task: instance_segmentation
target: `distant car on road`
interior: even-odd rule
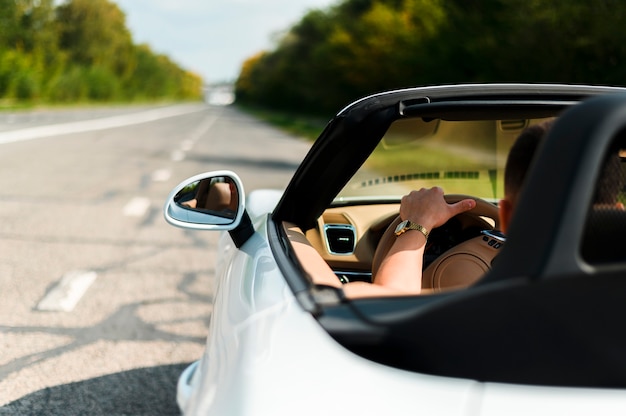
[[[626,337],[622,322],[626,312],[626,218],[621,210],[597,209],[592,204],[604,158],[610,151],[626,149],[626,89],[592,86],[497,84],[438,86],[391,91],[363,98],[341,110],[330,122],[303,161],[285,191],[259,190],[246,195],[242,182],[233,171],[208,172],[184,181],[170,193],[164,215],[171,224],[189,229],[225,231],[219,240],[214,305],[206,350],[202,358],[187,369],[179,380],[178,402],[185,415],[358,415],[405,414],[480,415],[626,414]],[[424,259],[423,294],[409,296],[353,295],[349,287],[368,284],[395,233],[401,196],[416,188],[442,186],[449,202],[470,196],[477,207],[430,231]],[[511,145],[524,127],[558,116],[557,122],[536,157],[506,237],[499,232],[498,201],[503,197],[503,169]],[[207,200],[226,189],[225,205],[208,213],[180,202],[205,196]],[[201,187],[203,180],[212,184],[227,183],[230,187]],[[189,194],[203,188],[206,195]]]

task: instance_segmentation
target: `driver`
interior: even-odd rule
[[[436,187],[428,189],[424,188],[410,193],[402,198],[400,206],[400,219],[411,222],[405,226],[406,231],[397,236],[387,255],[382,261],[372,284],[367,288],[360,282],[353,282],[343,286],[344,291],[348,297],[368,296],[390,294],[400,294],[409,295],[421,293],[423,257],[429,231],[444,224],[454,216],[470,210],[476,206],[476,202],[470,198],[451,204],[445,202],[443,189]],[[509,153],[505,168],[505,194],[499,205],[499,218],[502,232],[506,233],[526,173],[539,143],[553,125],[553,119],[526,128],[516,140]]]
[[[473,199],[466,199],[450,205],[445,201],[443,189],[437,187],[410,192],[402,198],[400,208],[400,219],[410,221],[405,226],[406,232],[401,232],[392,245],[387,255],[382,261],[372,284],[361,282],[353,282],[343,285],[344,294],[348,297],[380,296],[389,295],[412,295],[421,293],[423,256],[429,231],[444,224],[454,216],[473,209],[477,204]],[[550,120],[528,127],[520,133],[509,153],[505,168],[504,197],[499,204],[499,220],[502,233],[506,233],[511,219],[528,169],[538,146],[554,124],[555,120]],[[594,204],[596,208],[610,207],[623,210],[624,206],[617,198],[619,191],[624,186],[624,176],[621,169],[620,155],[616,152],[610,155],[605,164],[594,197]]]

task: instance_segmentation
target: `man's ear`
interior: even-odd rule
[[[513,206],[511,202],[507,199],[502,199],[499,203],[499,212],[500,228],[502,232],[506,234],[511,218],[512,214]]]

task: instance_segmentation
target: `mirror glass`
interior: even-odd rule
[[[239,204],[239,190],[234,180],[227,176],[211,176],[190,183],[177,192],[173,199],[174,204],[170,204],[169,213],[174,219],[188,223],[219,225],[225,225],[232,224],[237,216]]]

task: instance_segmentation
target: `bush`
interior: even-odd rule
[[[109,101],[118,98],[120,94],[120,85],[119,80],[112,72],[105,68],[97,67],[93,67],[85,72],[85,80],[87,91],[87,96],[90,100],[99,101]]]
[[[48,97],[51,101],[66,102],[85,100],[88,95],[88,89],[85,81],[84,70],[78,67],[74,67],[69,70],[59,75],[50,82]]]
[[[36,74],[25,71],[23,72],[18,72],[13,79],[10,89],[14,98],[21,100],[32,100],[38,98],[40,94],[40,83]]]

